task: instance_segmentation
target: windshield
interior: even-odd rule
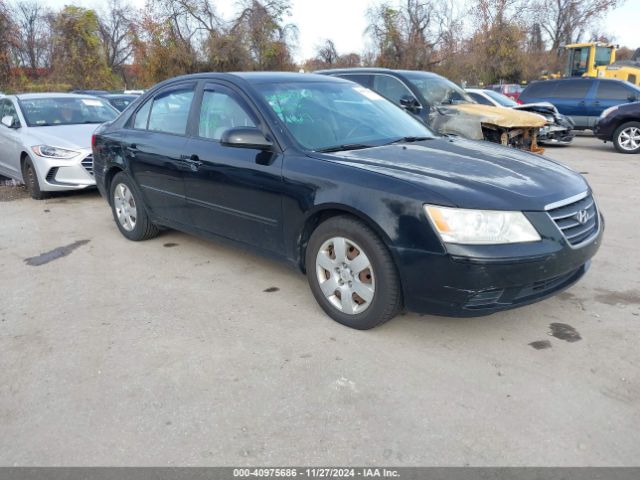
[[[94,123],[98,124],[112,120],[117,117],[118,111],[107,102],[98,98],[73,98],[44,98],[22,99],[20,103],[27,125],[31,127],[82,124]]]
[[[376,93],[361,86],[350,83],[318,82],[301,82],[297,83],[264,84],[255,86],[300,145],[311,150],[328,150],[342,145],[376,146],[410,137],[415,138],[433,138],[434,134],[424,124]]]
[[[514,101],[510,98],[500,93],[496,92],[492,90],[484,90],[484,93],[502,106],[507,107],[513,107],[518,105],[518,103]]]
[[[406,77],[420,92],[429,105],[446,105],[466,103],[476,103],[461,87],[443,77],[428,75],[422,75],[418,73],[406,73]]]

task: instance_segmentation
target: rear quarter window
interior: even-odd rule
[[[615,81],[601,81],[599,83],[596,95],[598,99],[623,100],[626,100],[635,94],[635,92],[621,82]]]

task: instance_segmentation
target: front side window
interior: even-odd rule
[[[480,104],[492,106],[493,105],[491,101],[484,97],[482,94],[474,92],[468,92],[468,93],[476,102]]]
[[[373,90],[374,90],[395,103],[399,105],[401,99],[409,96],[409,97],[414,98],[414,96],[408,88],[398,79],[388,75],[374,75]]]
[[[258,90],[298,143],[309,150],[321,150],[348,144],[379,145],[406,137],[433,137],[434,135],[424,124],[378,94],[359,85],[333,82],[297,82],[293,83],[271,84],[257,85]]]
[[[9,116],[13,118],[14,125],[19,125],[19,120],[16,109],[12,102],[9,100],[3,100],[0,104],[0,119],[6,117],[4,116]]]
[[[500,93],[492,91],[487,91],[486,94],[502,106],[511,108],[518,105],[518,103],[506,96]]]
[[[99,124],[115,119],[119,112],[107,102],[99,98],[57,97],[21,99],[20,101],[22,112],[29,127],[83,124]]]
[[[598,87],[596,95],[598,99],[625,100],[634,95],[634,92],[621,81],[600,81]]]
[[[442,77],[431,75],[425,75],[418,72],[413,72],[406,74],[407,79],[417,88],[429,105],[446,105],[468,103],[475,103],[464,90],[454,83]]]
[[[154,98],[149,117],[148,126],[148,130],[167,133],[182,135],[186,134],[187,124],[191,105],[194,93],[193,87],[186,87],[172,90],[161,93]]]
[[[226,130],[237,127],[255,127],[256,123],[250,114],[240,104],[233,96],[223,91],[212,91],[206,90],[203,96],[199,122],[199,136],[201,137],[219,141]]]
[[[609,65],[611,62],[612,53],[613,49],[612,47],[596,47],[595,60],[595,67]]]

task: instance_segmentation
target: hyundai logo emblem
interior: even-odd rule
[[[583,225],[588,221],[589,215],[587,210],[580,210],[575,216],[576,220],[582,225]]]

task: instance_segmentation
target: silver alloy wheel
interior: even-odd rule
[[[115,188],[113,198],[114,206],[118,220],[123,228],[128,231],[132,231],[135,227],[137,219],[137,210],[134,198],[128,186],[120,182]]]
[[[619,135],[618,141],[621,148],[628,151],[633,151],[640,148],[640,128],[636,127],[629,127],[622,130]]]
[[[333,306],[343,313],[352,315],[362,313],[370,306],[375,294],[375,278],[371,263],[364,251],[355,242],[343,237],[333,237],[323,243],[316,256],[316,274],[321,291]]]

